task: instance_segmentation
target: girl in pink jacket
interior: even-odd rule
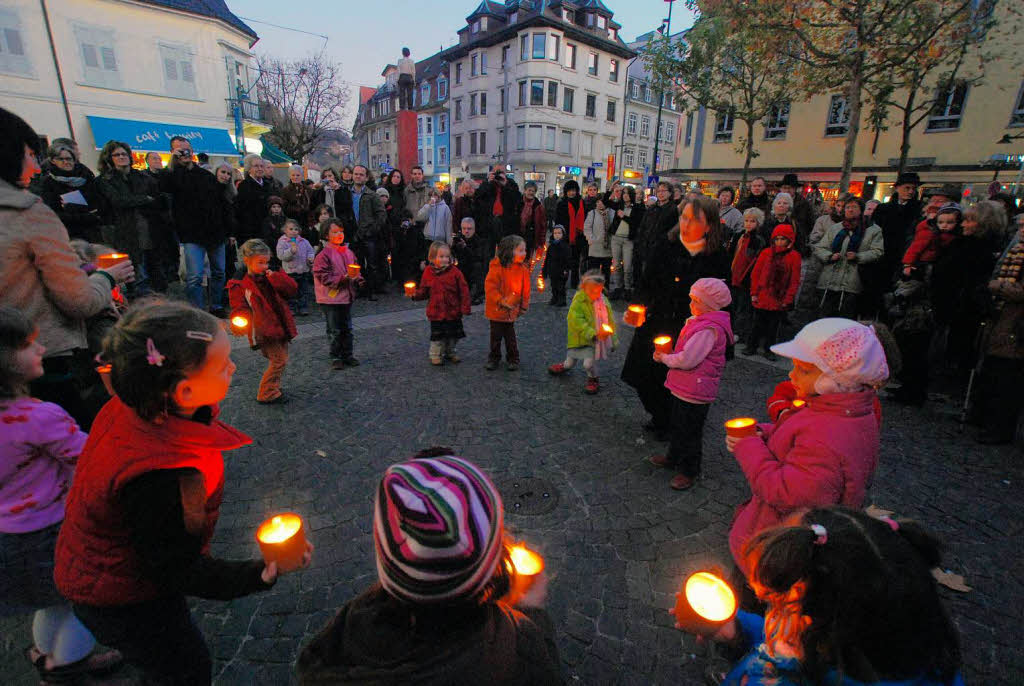
[[[758,532],[781,523],[790,514],[801,509],[838,504],[861,509],[878,460],[880,427],[873,408],[877,390],[889,376],[884,351],[872,328],[841,318],[824,318],[806,325],[792,341],[772,346],[771,350],[794,361],[789,377],[805,405],[781,418],[776,424],[759,424],[757,435],[739,439],[726,438],[727,449],[733,452],[751,487],[752,496],[736,513],[730,534],[730,546],[734,559],[749,579],[743,556],[744,545]]]
[[[678,337],[673,353],[666,354],[655,351],[653,359],[670,367],[664,384],[671,394],[670,443],[668,455],[653,455],[648,461],[657,466],[677,469],[679,473],[669,483],[674,490],[686,490],[692,486],[700,474],[703,429],[710,405],[716,398],[722,373],[726,362],[726,348],[734,343],[729,313],[721,310],[732,302],[728,285],[720,279],[703,278],[696,281],[690,289],[691,313]]]
[[[324,313],[330,346],[331,366],[332,370],[341,370],[347,367],[358,366],[359,362],[353,355],[353,342],[351,316],[351,308],[356,296],[356,287],[365,283],[362,275],[352,278],[348,276],[348,266],[357,263],[357,258],[345,243],[345,230],[340,219],[332,217],[321,222],[321,234],[327,246],[316,256],[312,267],[316,302]]]

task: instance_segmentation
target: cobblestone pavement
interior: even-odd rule
[[[705,432],[705,476],[692,491],[680,494],[668,488],[668,474],[644,461],[662,448],[639,428],[646,418],[634,394],[617,377],[632,332],[623,327],[621,346],[601,369],[602,392],[594,398],[582,394],[583,372],[551,379],[544,368],[564,355],[566,310],[547,307],[547,294],[535,295],[531,310],[517,325],[523,365],[519,371],[484,371],[488,325],[478,307],[466,321],[467,338],[459,345],[462,364],[433,368],[427,359],[428,327],[419,304],[391,296],[356,304],[356,351],[361,367],[329,372],[322,321],[302,320],[284,382],[293,402],[283,406],[259,406],[253,401],[264,358],[240,345],[233,354],[238,368],[222,417],[254,437],[254,446],[227,454],[227,489],[213,552],[224,557],[256,557],[255,528],[268,514],[292,509],[305,517],[317,548],[312,568],[283,578],[271,592],[225,603],[197,601],[194,613],[215,655],[215,684],[288,684],[298,650],[344,602],[375,580],[371,533],[372,495],[385,467],[431,445],[444,445],[482,465],[504,491],[510,531],[543,552],[550,572],[549,602],[568,684],[698,684],[704,665],[691,638],[674,630],[666,609],[685,574],[711,561],[729,562],[726,540],[733,509],[749,495],[743,476],[724,446],[719,426],[731,415],[764,415],[763,400],[785,373],[784,366],[739,358],[727,366],[720,396],[712,407]],[[966,676],[969,684],[1024,684],[1024,652],[1018,639],[1024,595],[1021,548],[1024,517],[1018,490],[1024,482],[1019,453],[1010,448],[982,449],[956,428],[953,400],[939,398],[921,411],[885,403],[882,458],[869,501],[904,516],[917,517],[949,541],[948,568],[965,576],[971,593],[942,592],[963,634]],[[20,651],[28,641],[28,619],[1,621],[3,683],[34,684]]]

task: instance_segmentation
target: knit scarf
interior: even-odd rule
[[[582,202],[577,198],[577,203],[574,205],[571,199],[567,202],[568,212],[570,220],[569,223],[569,238],[571,243],[575,242],[577,234],[583,230],[585,219],[585,214]]]
[[[604,297],[600,296],[596,301],[592,301],[595,317],[595,331],[601,331],[603,325],[609,323],[608,311],[604,301]],[[611,344],[611,337],[603,339],[595,340],[594,353],[595,360],[606,359],[609,355]]]
[[[782,247],[772,245],[771,265],[768,271],[766,286],[777,302],[782,302],[788,289],[790,276],[786,264],[786,258],[792,246]]]
[[[842,223],[843,227],[836,235],[831,245],[831,251],[833,254],[845,252],[858,252],[862,240],[865,232],[863,222],[859,218],[855,220],[851,219],[844,219]],[[844,252],[843,243],[849,237],[849,242]]]
[[[702,252],[706,246],[706,238],[701,238],[700,240],[693,242],[682,241],[682,243],[691,256],[694,256]]]
[[[739,238],[731,265],[732,285],[737,286],[741,286],[756,262],[756,258],[758,253],[752,239],[754,234],[745,232]]]
[[[60,176],[50,172],[49,174],[55,181],[74,188],[79,188],[85,185],[87,181],[86,177],[76,176]]]

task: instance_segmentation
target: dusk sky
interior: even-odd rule
[[[402,46],[409,46],[414,59],[420,60],[457,41],[456,31],[465,25],[465,18],[479,5],[479,0],[392,0],[381,2],[346,0],[327,2],[312,0],[227,0],[228,7],[237,15],[247,21],[261,38],[254,48],[257,54],[268,54],[287,59],[296,59],[319,51],[324,45],[324,39],[287,29],[327,35],[326,53],[343,63],[344,77],[350,84],[354,102],[358,92],[357,85],[378,86],[381,82],[380,74],[386,63],[397,61]],[[621,37],[628,43],[638,35],[656,28],[667,14],[669,5],[665,0],[603,0],[614,13],[614,20],[622,24]],[[692,17],[681,1],[676,1],[671,22],[673,33],[691,26]],[[354,105],[347,114],[346,125],[350,127],[356,111]],[[282,29],[268,24],[288,27]]]

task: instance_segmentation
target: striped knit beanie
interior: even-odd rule
[[[374,511],[374,538],[379,582],[392,596],[408,602],[426,604],[473,598],[488,584],[502,555],[503,541],[503,506],[500,495],[487,476],[472,463],[454,456],[441,456],[413,460],[389,466],[378,488]]]

